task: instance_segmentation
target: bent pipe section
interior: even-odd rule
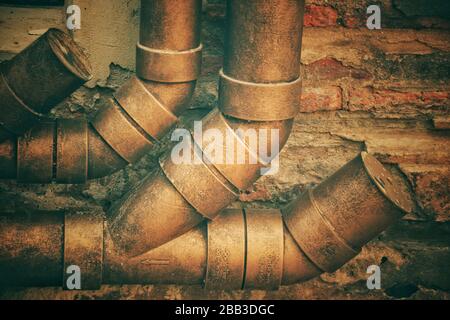
[[[398,181],[373,157],[363,152],[315,188],[306,192],[282,209],[226,209],[216,220],[203,223],[177,238],[143,254],[132,258],[123,255],[116,247],[109,234],[103,212],[94,210],[44,213],[0,214],[0,286],[60,286],[62,278],[64,288],[71,284],[72,266],[79,267],[82,290],[98,289],[103,284],[160,284],[201,285],[210,290],[228,290],[255,289],[276,290],[279,286],[303,282],[315,277],[324,272],[333,272],[357,255],[365,244],[407,213],[412,211],[413,203],[407,187],[403,181]]]
[[[192,161],[182,162],[174,161],[173,148],[160,158],[160,170],[148,176],[136,187],[110,208],[108,220],[111,236],[117,247],[129,256],[136,256],[155,248],[187,232],[205,219],[212,220],[238,196],[239,191],[247,189],[261,176],[261,169],[266,167],[284,145],[291,131],[294,116],[298,112],[301,87],[300,72],[300,57],[304,7],[304,0],[255,0],[249,1],[227,0],[227,26],[224,62],[219,91],[219,108],[214,110],[203,119],[200,135],[195,129],[186,139],[190,141],[189,156]],[[257,144],[251,142],[248,136],[237,134],[241,132],[264,130],[279,132],[279,149],[267,159],[260,158],[258,150],[261,146],[272,150],[270,142],[257,136]],[[230,146],[239,146],[245,162],[232,161],[224,164],[211,158],[205,150],[213,148],[224,154],[234,153]],[[204,138],[210,128],[223,136],[228,136],[231,143]]]
[[[17,179],[21,182],[30,183],[48,183],[52,181],[59,183],[84,183],[88,179],[101,178],[121,169],[129,163],[136,163],[173,125],[192,97],[201,64],[200,26],[201,22],[201,0],[141,0],[141,28],[137,54],[137,76],[132,78],[116,91],[113,98],[106,101],[92,121],[78,120],[68,120],[46,121],[34,127],[22,136],[14,137],[0,143],[0,179]]]
[[[73,40],[70,36],[60,30],[51,28],[25,49],[9,61],[3,62],[0,67],[0,142],[15,135],[21,135],[30,128],[38,124],[43,117],[53,107],[76,90],[87,81],[92,78],[90,65],[86,56],[83,51]]]

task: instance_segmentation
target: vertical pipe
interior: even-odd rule
[[[257,0],[248,2],[228,1],[228,34],[225,46],[226,53],[225,60],[231,75],[221,74],[220,100],[221,110],[234,110],[245,117],[233,122],[216,110],[203,119],[203,131],[207,128],[218,129],[221,133],[233,130],[232,123],[241,128],[276,128],[282,131],[280,145],[284,144],[290,132],[293,117],[298,110],[299,91],[300,41],[302,28],[303,0],[275,0],[265,1]],[[248,160],[245,164],[221,165],[205,157],[204,146],[194,134],[191,150],[193,157],[198,160],[187,164],[174,163],[169,150],[161,159],[161,173],[156,174],[153,178],[148,178],[137,188],[113,206],[110,212],[109,224],[111,235],[118,246],[128,255],[135,256],[158,246],[192,228],[205,218],[212,220],[231,202],[237,198],[237,190],[245,189],[260,177],[260,169],[266,163],[258,158],[257,165],[250,164]],[[150,191],[157,185],[164,183],[164,190],[176,190],[167,192],[172,197],[178,194],[175,208],[169,212],[165,209],[168,205],[164,195]],[[165,54],[161,51],[141,50],[141,54],[145,51],[149,60],[142,58],[143,66],[152,65],[148,61],[158,60],[158,54]],[[234,138],[247,154],[260,154],[248,146],[245,140],[234,134]],[[265,115],[257,125],[247,120],[256,120],[251,116],[257,109]],[[160,74],[153,74],[151,70],[143,68],[148,72],[142,75],[158,78]],[[285,53],[297,61],[290,61],[277,55]],[[272,72],[267,73],[259,67],[262,62]],[[272,31],[280,37],[268,37],[264,32]],[[261,104],[255,108],[252,97],[256,97]],[[226,151],[225,138],[218,147]],[[168,221],[162,227],[158,221]],[[251,79],[258,83],[244,82]],[[138,60],[140,55],[138,46]],[[278,50],[273,52],[275,46]]]

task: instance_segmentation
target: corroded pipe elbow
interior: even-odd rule
[[[301,87],[300,70],[300,54],[304,0],[239,1],[229,0],[227,4],[227,30],[224,69],[220,74],[219,107],[202,119],[202,126],[200,134],[194,130],[187,138],[191,140],[188,152],[191,160],[186,163],[174,162],[171,150],[161,157],[159,170],[140,184],[111,207],[108,221],[110,233],[117,247],[130,256],[136,256],[161,245],[183,234],[205,219],[212,220],[226,207],[238,197],[239,192],[248,188],[261,176],[262,169],[268,166],[284,145],[290,133],[294,117],[298,112]],[[279,137],[274,143],[279,143],[269,157],[263,158],[260,154],[261,147],[272,151],[272,141],[259,135],[261,130],[276,131]],[[230,161],[215,160],[206,152],[209,147],[220,151],[223,155],[239,153],[245,160],[240,162],[235,158]],[[210,129],[227,138],[219,141],[204,139]],[[163,52],[144,51],[138,49],[138,60],[140,52],[156,57]]]
[[[74,42],[70,36],[57,29],[50,29],[24,50],[12,59],[1,64],[0,71],[0,141],[15,135],[20,135],[30,128],[38,124],[45,114],[57,104],[72,93],[87,81],[91,79],[91,68],[87,58],[80,47]]]
[[[59,183],[83,183],[90,179],[100,178],[118,171],[129,163],[135,163],[157,143],[176,122],[177,118],[191,100],[200,71],[201,63],[200,22],[201,0],[177,0],[151,1],[143,0],[141,11],[141,34],[137,49],[137,76],[133,77],[114,93],[114,98],[107,100],[89,124],[84,120],[67,120],[47,121],[36,126],[20,137],[11,136],[0,144],[0,178],[13,179],[28,183],[48,183],[52,181]],[[155,21],[160,21],[161,25],[155,26]]]
[[[314,189],[307,191],[283,209],[227,209],[215,220],[204,223],[157,248],[132,258],[122,254],[110,235],[102,212],[94,209],[65,212],[0,214],[0,286],[61,286],[61,274],[65,277],[63,281],[65,287],[68,274],[64,271],[69,265],[77,265],[81,268],[82,290],[99,289],[101,284],[158,284],[203,285],[209,290],[228,290],[255,289],[276,290],[279,286],[303,282],[315,277],[324,272],[333,272],[357,255],[364,245],[412,209],[413,203],[404,181],[398,181],[372,156],[362,153]],[[172,208],[166,207],[167,212]]]

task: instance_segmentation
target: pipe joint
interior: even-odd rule
[[[56,161],[56,181],[59,183],[71,184],[76,183],[85,183],[88,178],[88,126],[86,121],[75,120],[71,119],[58,119],[57,122],[56,152],[57,150]]]
[[[215,172],[215,168],[207,164],[204,160],[202,152],[194,142],[189,149],[191,153],[190,161],[179,163],[175,162],[170,153],[163,156],[160,160],[160,166],[167,178],[193,208],[194,208],[202,215],[208,219],[213,220],[227,205],[238,198],[237,190],[217,172]]]
[[[60,30],[51,28],[24,50],[12,59],[1,64],[0,97],[0,124],[13,134],[20,135],[40,121],[40,115],[48,113],[50,109],[92,78],[90,65],[86,56],[83,51],[70,36]]]
[[[154,139],[157,140],[161,139],[178,119],[171,111],[167,110],[164,106],[144,85],[141,80],[136,77],[133,77],[114,93],[114,97],[127,114],[150,136]]]
[[[336,233],[333,227],[323,215],[314,199],[313,192],[310,190],[299,199],[298,210],[303,213],[294,224],[288,219],[287,225],[294,239],[309,259],[318,267],[323,271],[331,273],[335,271],[340,267],[359,253],[360,249],[356,250],[350,247],[350,245]]]
[[[284,229],[280,211],[276,209],[228,209],[216,220],[208,222],[207,233],[208,254],[205,281],[205,288],[209,290],[219,289],[224,290],[259,289],[270,290],[277,290],[281,284],[283,272],[284,240]]]
[[[134,163],[151,150],[153,143],[147,139],[145,135],[139,127],[134,125],[134,122],[113,99],[109,99],[107,105],[97,113],[91,124],[100,135],[108,144],[116,152],[125,160],[130,163]]]
[[[257,145],[252,147],[245,142],[245,136],[239,136],[237,132],[232,129],[224,117],[218,109],[215,109],[202,119],[202,132],[201,137],[193,131],[193,138],[195,142],[203,152],[204,159],[213,166],[236,188],[240,190],[246,190],[260,177],[262,168],[269,165],[259,157],[257,150]],[[213,135],[208,135],[208,131],[214,133]]]
[[[137,46],[136,66],[137,76],[146,80],[150,80],[160,82],[176,83],[193,81],[197,79],[200,74],[202,55],[202,44],[193,49],[182,51],[156,49],[150,48],[138,43]]]
[[[299,111],[302,82],[300,77],[293,81],[289,82],[265,83],[258,83],[242,81],[231,77],[227,75],[221,69],[220,73],[219,96],[219,107],[222,112],[227,115],[235,118],[252,121],[270,121],[285,120],[294,118]]]
[[[81,289],[86,290],[95,290],[99,289],[102,283],[103,263],[103,252],[104,242],[103,238],[104,232],[104,215],[98,210],[91,210],[87,212],[79,211],[70,211],[66,213],[64,219],[64,251],[63,286],[66,290],[75,288],[68,288],[69,278],[73,272],[71,268],[77,268],[80,273],[81,281]]]

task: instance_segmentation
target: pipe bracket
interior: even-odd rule
[[[292,82],[272,83],[259,83],[247,82],[232,78],[224,74],[223,70],[220,71],[219,95],[219,108],[224,114],[235,118],[252,121],[275,121],[291,119],[295,117],[299,111],[302,82],[300,77]]]
[[[164,50],[149,48],[139,43],[137,44],[136,63],[136,73],[138,77],[148,80],[173,83],[194,81],[199,77],[201,69],[202,51],[202,44],[194,49],[183,51]]]

